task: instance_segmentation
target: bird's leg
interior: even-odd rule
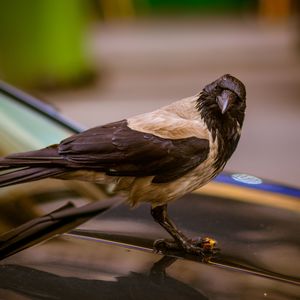
[[[184,249],[184,245],[188,243],[188,239],[183,233],[178,230],[176,226],[169,217],[167,213],[167,206],[165,203],[165,205],[153,207],[151,209],[151,214],[155,221],[159,223],[169,234],[173,237],[177,244],[177,249],[179,245],[180,246]],[[162,240],[158,240],[154,243],[164,242],[167,244],[175,244],[173,243],[168,241]]]
[[[151,213],[155,221],[159,223],[174,239],[175,241],[164,240],[160,239],[161,240],[156,240],[154,244],[154,248],[159,251],[168,250],[183,250],[191,254],[197,254],[203,255],[207,252],[212,251],[216,243],[212,239],[206,238],[202,239],[192,240],[185,236],[182,232],[178,230],[176,226],[169,217],[167,213],[167,204],[159,206],[153,207],[151,209]]]

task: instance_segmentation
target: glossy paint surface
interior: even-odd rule
[[[168,236],[151,219],[147,204],[131,211],[124,204],[114,207],[60,238],[49,241],[37,247],[31,248],[2,261],[0,265],[0,294],[12,293],[15,297],[28,296],[43,299],[41,295],[50,298],[81,299],[85,296],[91,299],[128,299],[130,294],[133,299],[157,297],[164,299],[169,299],[178,293],[178,299],[189,299],[193,296],[197,299],[264,299],[268,296],[272,299],[296,299],[300,292],[299,264],[295,263],[300,260],[299,245],[299,214],[290,210],[204,195],[192,194],[174,203],[170,208],[170,214],[184,232],[193,237],[200,235],[212,237],[216,239],[221,250],[219,254],[204,264],[198,257],[187,257],[179,253],[169,254],[159,263],[163,256],[152,252],[152,244],[155,239]]]

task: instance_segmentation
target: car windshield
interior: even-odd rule
[[[77,206],[108,197],[102,187],[91,183],[63,181],[47,179],[38,182],[22,184],[8,187],[0,189],[0,234],[9,230],[34,218],[50,212],[64,205],[67,201],[71,201]],[[41,148],[58,142],[76,132],[64,124],[59,122],[52,117],[54,111],[51,107],[40,103],[36,103],[49,112],[49,115],[31,103],[6,91],[0,89],[0,156],[4,156],[15,152],[19,152]],[[26,97],[26,95],[20,94],[22,96]]]

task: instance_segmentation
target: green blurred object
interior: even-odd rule
[[[200,14],[207,13],[212,14],[235,13],[246,10],[252,9],[257,6],[257,0],[184,0],[186,1],[180,0],[133,0],[138,10],[145,13],[156,14],[188,14]]]
[[[0,77],[5,80],[15,84],[28,87],[45,86],[60,86],[78,81],[88,73],[89,68],[84,47],[84,34],[87,23],[87,4],[90,1],[80,0],[0,0]]]

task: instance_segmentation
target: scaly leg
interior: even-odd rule
[[[182,232],[178,230],[176,226],[169,217],[167,213],[167,204],[159,206],[153,207],[151,209],[151,214],[155,221],[159,223],[174,239],[174,241],[171,241],[162,239],[156,240],[154,244],[154,248],[159,251],[170,250],[181,251],[183,250],[188,253],[191,254],[203,255],[208,252],[213,251],[214,247],[216,243],[215,241],[209,238],[200,239],[196,240],[192,240],[185,236]]]

